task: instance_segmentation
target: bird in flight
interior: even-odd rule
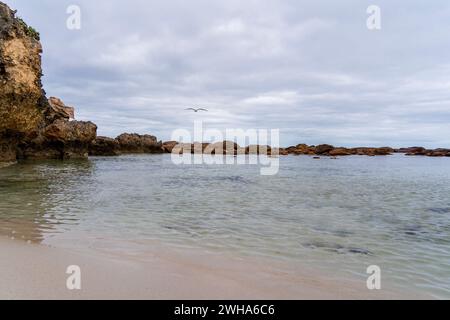
[[[197,113],[197,112],[202,111],[208,112],[208,110],[203,108],[196,108],[198,109],[194,108],[188,108],[184,110],[189,110],[193,111]]]

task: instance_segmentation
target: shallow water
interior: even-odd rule
[[[280,173],[275,176],[260,176],[260,167],[247,165],[173,165],[169,155],[133,155],[110,158],[93,158],[88,161],[60,161],[28,162],[0,169],[0,233],[14,238],[66,247],[84,247],[132,252],[145,252],[148,243],[155,240],[174,247],[201,249],[217,253],[224,252],[242,256],[258,256],[288,263],[300,263],[340,277],[353,276],[365,286],[366,270],[369,265],[381,266],[383,288],[422,293],[438,298],[450,298],[450,158],[407,157],[402,155],[386,157],[354,157],[314,160],[310,157],[280,157]]]

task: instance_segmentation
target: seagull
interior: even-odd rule
[[[192,108],[188,108],[184,110],[190,110],[195,112],[196,113],[200,112],[198,111],[203,111],[208,112],[208,110],[203,108],[196,108],[198,109]]]

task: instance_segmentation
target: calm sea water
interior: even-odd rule
[[[199,249],[245,256],[258,256],[279,261],[294,262],[321,269],[331,274],[353,275],[362,279],[369,265],[379,265],[382,270],[382,283],[394,288],[423,293],[439,298],[450,298],[450,158],[407,157],[402,155],[383,157],[354,157],[314,160],[310,157],[280,157],[280,173],[275,176],[260,176],[260,167],[245,165],[189,165],[177,166],[172,163],[169,155],[140,155],[109,158],[93,158],[88,161],[63,162],[53,161],[23,163],[0,170],[0,234],[29,241],[48,243],[60,246],[100,248],[109,240],[123,245],[110,248],[114,250],[145,251],[145,241],[157,240],[169,246]]]

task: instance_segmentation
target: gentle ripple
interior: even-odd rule
[[[336,160],[328,159],[314,160],[309,157],[280,157],[280,173],[276,176],[260,176],[258,166],[209,165],[177,166],[172,163],[169,155],[142,155],[111,158],[93,158],[89,161],[67,161],[26,162],[0,170],[0,233],[19,239],[52,243],[62,246],[95,247],[97,239],[118,239],[129,244],[128,249],[136,243],[135,250],[146,250],[137,244],[156,239],[175,246],[199,248],[242,255],[257,255],[279,260],[299,262],[325,270],[332,274],[351,274],[364,279],[367,266],[375,264],[382,268],[384,283],[395,288],[404,288],[443,298],[450,298],[450,158],[407,157],[400,155],[388,157],[349,157]],[[83,235],[74,242],[69,244],[70,234]]]

